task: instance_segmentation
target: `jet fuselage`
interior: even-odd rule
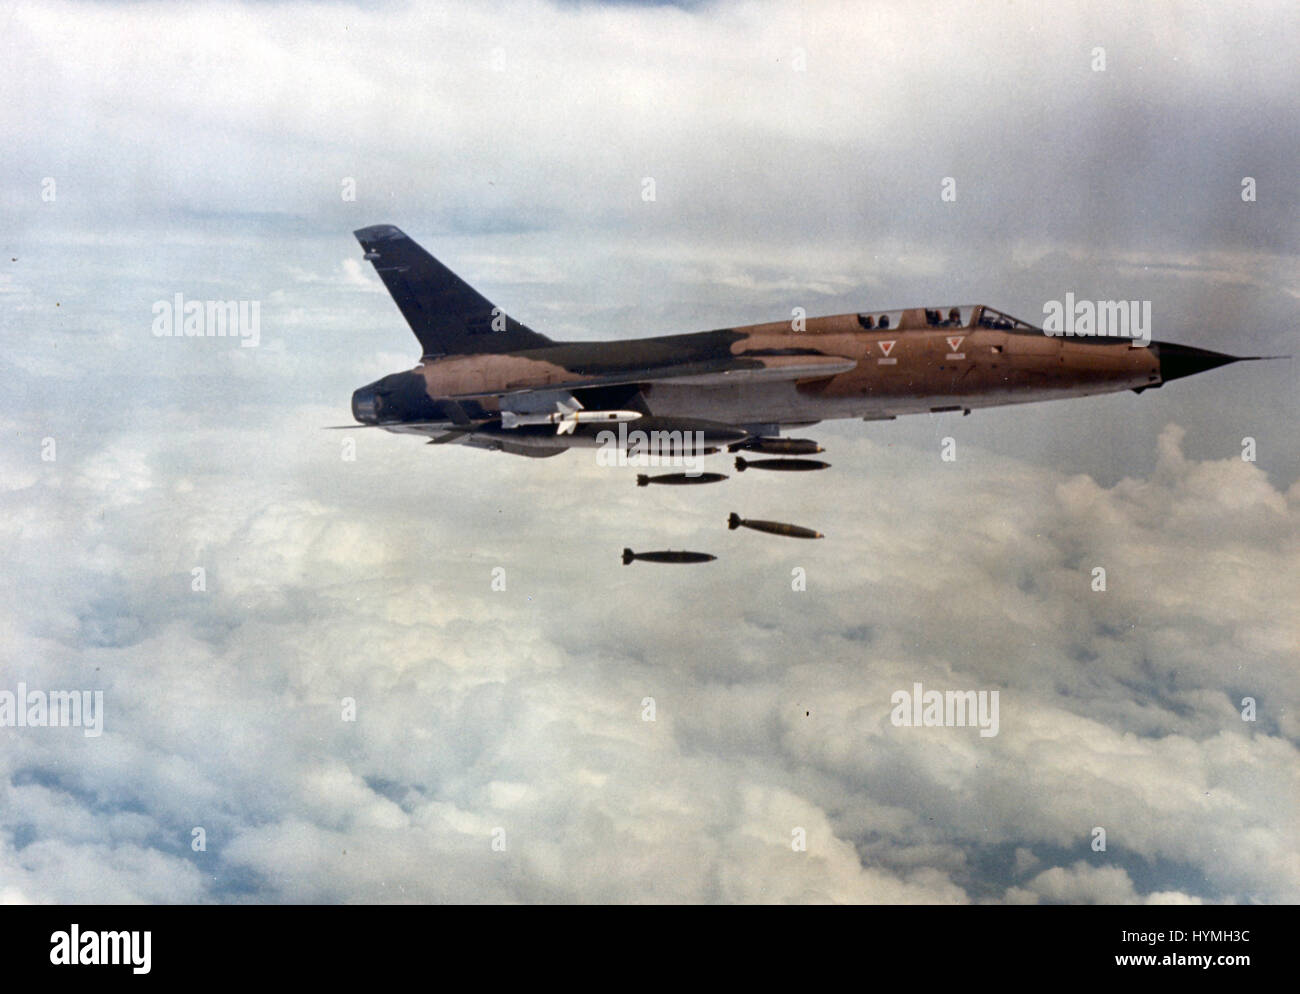
[[[610,421],[629,422],[643,430],[703,432],[711,445],[776,435],[786,427],[846,418],[881,420],[908,414],[974,409],[1158,387],[1169,380],[1235,361],[1237,357],[1190,347],[1118,337],[1060,337],[983,305],[878,311],[784,321],[679,335],[609,342],[554,342],[508,317],[394,227],[381,225],[357,231],[357,237],[425,349],[416,368],[391,375],[354,392],[352,413],[361,424],[527,455],[553,455],[569,447],[606,444]]]

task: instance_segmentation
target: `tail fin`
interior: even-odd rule
[[[636,478],[637,487],[644,487],[649,485],[649,479],[648,475],[642,474],[638,474]]]
[[[735,530],[739,528],[742,520],[738,514],[734,512],[729,514],[728,523],[729,530]]]
[[[738,472],[743,472],[747,468],[748,464],[744,458],[738,456],[735,461],[735,467]]]
[[[622,554],[622,561],[624,565],[628,565],[633,561],[635,554],[631,549],[625,547]]]
[[[356,230],[355,235],[422,346],[424,358],[446,355],[507,352],[541,347],[550,344],[551,340],[507,316],[396,227],[391,225],[378,225]]]

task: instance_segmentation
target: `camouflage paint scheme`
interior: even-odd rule
[[[971,409],[1159,387],[1166,381],[1245,358],[1161,342],[1141,346],[1126,338],[1055,337],[983,305],[863,312],[651,338],[608,342],[554,342],[503,313],[394,226],[380,224],[354,233],[424,348],[419,364],[358,389],[353,396],[353,415],[361,425],[428,436],[434,444],[457,443],[537,457],[555,455],[572,446],[595,446],[611,425],[580,424],[563,435],[551,423],[503,427],[502,412],[546,416],[563,403],[592,412],[613,410],[639,413],[627,431],[702,431],[708,446],[775,435],[785,428],[840,418],[883,420],[909,414]]]

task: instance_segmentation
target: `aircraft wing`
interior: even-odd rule
[[[627,369],[592,375],[576,374],[573,379],[551,382],[544,387],[523,383],[502,390],[449,395],[451,400],[478,399],[543,390],[552,391],[571,391],[595,387],[642,384],[660,382],[697,386],[721,386],[759,381],[800,380],[828,378],[855,369],[858,361],[840,356],[816,355],[748,355],[743,354],[665,366]]]

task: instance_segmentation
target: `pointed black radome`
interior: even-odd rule
[[[1161,381],[1164,382],[1192,375],[1239,361],[1250,361],[1273,357],[1249,356],[1235,356],[1204,349],[1165,342],[1152,342],[1151,347],[1159,361]]]

